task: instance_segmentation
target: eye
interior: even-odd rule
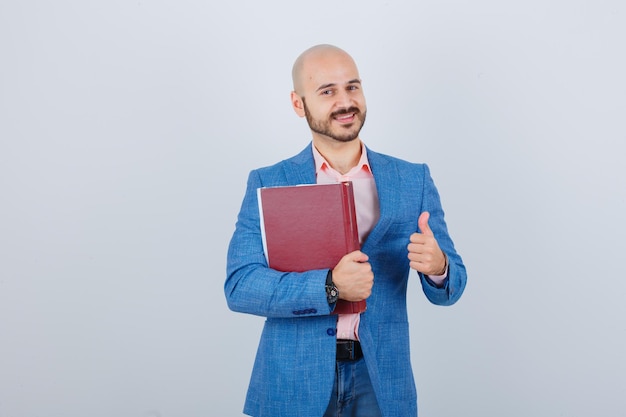
[[[321,94],[324,95],[331,95],[333,94],[333,90],[329,89],[321,91]]]
[[[347,89],[351,91],[353,91],[358,90],[358,86],[356,85],[349,85]]]

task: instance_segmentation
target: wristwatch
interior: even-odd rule
[[[337,301],[339,296],[339,292],[332,280],[332,270],[329,270],[326,279],[325,287],[326,291],[327,300],[329,305],[335,304]]]

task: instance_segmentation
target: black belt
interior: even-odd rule
[[[354,361],[359,359],[363,357],[361,346],[359,341],[351,340],[346,340],[338,339],[337,342],[336,356],[336,360],[350,361]]]

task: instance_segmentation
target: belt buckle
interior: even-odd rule
[[[356,348],[358,342],[353,340],[342,340],[337,342],[338,346],[341,346],[340,350],[343,354],[341,360],[353,361],[357,359],[357,355]]]
[[[350,361],[355,360],[355,342],[351,340],[346,344],[348,345],[349,359]]]

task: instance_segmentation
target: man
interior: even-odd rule
[[[225,293],[230,310],[266,317],[243,412],[256,417],[313,417],[328,416],[377,417],[408,417],[417,415],[417,397],[410,361],[406,292],[410,269],[416,270],[426,297],[434,304],[451,305],[459,299],[467,282],[465,268],[448,234],[439,197],[426,165],[411,163],[370,151],[358,137],[366,118],[366,105],[359,73],[353,60],[345,51],[330,45],[317,45],[302,53],[294,64],[291,103],[298,116],[305,117],[312,132],[312,141],[300,154],[271,166],[252,171],[228,254]],[[361,249],[344,256],[332,270],[313,270],[300,273],[276,271],[268,268],[263,250],[256,190],[262,187],[345,181],[353,181]],[[351,301],[367,300],[367,310],[360,314],[332,315],[337,290],[339,298]]]

